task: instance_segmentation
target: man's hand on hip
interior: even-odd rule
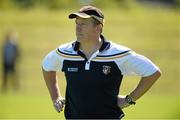
[[[127,103],[125,99],[126,97],[127,96],[118,95],[117,98],[117,102],[118,106],[122,109],[129,106],[130,104]]]
[[[63,97],[59,97],[55,100],[54,105],[54,106],[57,112],[61,112],[65,106],[65,99]]]

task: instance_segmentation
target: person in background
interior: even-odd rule
[[[2,55],[3,71],[2,87],[2,91],[5,92],[7,91],[8,85],[10,83],[12,83],[14,89],[17,90],[19,89],[19,84],[18,80],[17,76],[18,77],[16,68],[17,66],[17,62],[20,55],[19,47],[17,41],[18,43],[18,33],[15,31],[12,30],[8,31],[8,32],[5,37],[5,41],[2,48],[3,48],[2,51]]]

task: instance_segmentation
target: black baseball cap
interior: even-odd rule
[[[104,16],[101,10],[93,6],[89,5],[85,6],[83,6],[78,12],[72,13],[69,15],[69,19],[72,19],[78,17],[76,16],[83,18],[93,18],[100,22],[102,24],[104,24]]]

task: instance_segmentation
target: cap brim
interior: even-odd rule
[[[77,17],[77,16],[81,18],[90,18],[91,16],[87,14],[83,13],[73,13],[69,15],[69,19],[72,19]]]

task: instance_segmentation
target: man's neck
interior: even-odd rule
[[[90,40],[82,40],[80,41],[81,45],[80,43],[80,48],[86,56],[88,58],[90,58],[92,54],[98,50],[99,50],[102,45],[103,42],[102,39],[98,38],[95,40],[96,39],[92,40],[88,39]]]

